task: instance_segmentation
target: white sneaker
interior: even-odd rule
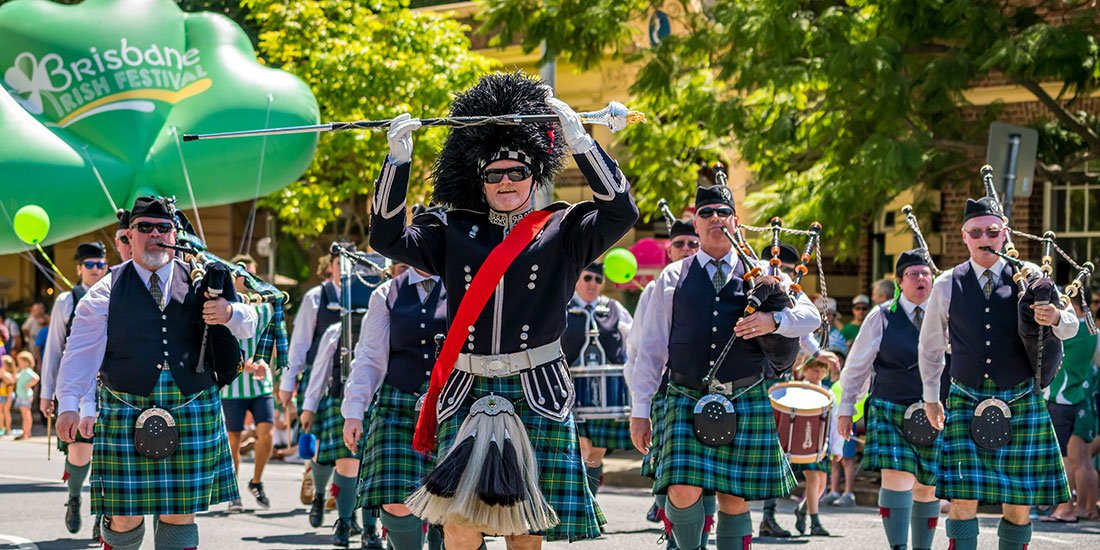
[[[306,460],[300,457],[296,454],[282,458],[285,463],[303,464],[307,462]]]
[[[822,496],[819,500],[819,505],[833,505],[836,501],[840,499],[840,495],[836,492],[831,491]]]
[[[853,507],[856,505],[855,498],[854,494],[850,493],[846,493],[837,500],[834,504],[834,506],[839,507]]]
[[[244,511],[241,499],[234,499],[228,504],[227,512],[232,513],[240,513]]]

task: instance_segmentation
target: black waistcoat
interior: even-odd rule
[[[1017,306],[1018,301],[1010,267],[1004,267],[989,299],[985,299],[982,289],[973,273],[970,262],[966,261],[953,269],[948,329],[951,347],[951,376],[974,388],[980,387],[985,378],[992,378],[1000,390],[1009,389],[1032,377],[1032,366],[1018,332]]]
[[[320,287],[320,295],[310,347],[306,356],[307,365],[312,366],[315,359],[322,336],[330,326],[341,321],[339,306],[340,300],[336,290],[336,286],[330,281],[326,281]]]
[[[623,364],[625,360],[625,348],[619,328],[620,316],[614,300],[600,295],[596,303],[597,309],[594,315],[599,334],[598,338],[606,357],[606,364]],[[567,362],[571,365],[579,365],[582,359],[580,353],[588,339],[588,315],[581,313],[569,313],[565,332],[562,337],[562,347]],[[584,309],[584,305],[575,297],[569,302],[568,310]],[[609,308],[608,312],[600,313],[599,308]]]
[[[150,396],[161,373],[159,366],[167,364],[175,383],[183,394],[193,394],[215,384],[211,369],[199,374],[195,372],[201,344],[201,334],[197,321],[201,312],[186,265],[176,260],[172,277],[171,292],[164,310],[160,310],[131,262],[127,262],[113,272],[107,323],[107,344],[100,376],[102,382],[114,391]]]
[[[413,393],[429,378],[435,359],[435,335],[446,333],[447,305],[446,292],[442,284],[437,283],[424,302],[420,301],[417,285],[409,282],[408,271],[393,280],[387,303],[390,311],[389,352],[388,367],[384,382],[406,393]]]
[[[672,326],[670,332],[668,366],[670,370],[701,381],[712,366],[733,333],[733,326],[743,315],[747,302],[746,288],[743,280],[744,266],[739,262],[720,293],[716,295],[713,284],[705,269],[696,257],[685,259],[673,300]],[[770,366],[758,339],[746,340],[737,338],[716,376],[719,381],[726,382],[754,375],[762,375]]]
[[[882,334],[878,352],[873,362],[873,375],[870,396],[905,406],[922,400],[922,390],[923,386],[918,361],[918,350],[919,332],[900,303],[893,313],[889,308],[891,301],[881,306],[880,314],[885,318],[887,324]],[[941,392],[944,400],[949,387],[950,372],[944,368],[941,383]]]

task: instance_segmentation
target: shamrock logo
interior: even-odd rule
[[[24,97],[20,95],[13,96],[30,114],[41,115],[44,111],[42,97],[43,92],[57,92],[68,86],[69,82],[59,86],[54,85],[47,64],[52,61],[60,66],[62,62],[56,54],[46,55],[40,63],[32,52],[23,52],[16,57],[13,65],[4,72],[4,81],[8,88],[16,94],[28,94]]]

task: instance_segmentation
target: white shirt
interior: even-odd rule
[[[944,272],[934,281],[920,335],[918,354],[923,385],[923,397],[925,402],[934,403],[939,401],[941,374],[946,365],[944,356],[948,343],[948,314],[952,291],[952,268]],[[1060,310],[1060,323],[1051,330],[1055,336],[1062,340],[1066,340],[1076,334],[1079,322],[1072,308]],[[971,270],[980,287],[984,286],[982,276],[986,270],[970,258]],[[1004,259],[998,258],[997,262],[990,268],[996,286],[1006,263]],[[1032,264],[1032,269],[1039,269]]]
[[[73,297],[70,291],[60,293],[54,304],[51,312],[46,344],[42,356],[41,380],[40,384],[41,388],[40,397],[44,399],[52,399],[55,395],[55,382],[60,365],[66,339],[68,335],[68,323],[73,310]],[[82,284],[78,285],[87,293],[88,288]],[[94,401],[94,389],[91,394]]]
[[[669,338],[672,322],[673,302],[677,284],[683,270],[691,265],[685,262],[697,262],[704,268],[713,258],[701,250],[693,256],[670,264],[659,275],[646,310],[646,319],[632,374],[632,418],[649,418],[652,398],[660,384],[662,373],[667,363]],[[820,315],[817,309],[805,294],[801,292],[794,307],[787,308],[775,314],[779,323],[775,333],[785,337],[799,338],[814,331],[820,324]],[[726,264],[722,270],[729,275],[738,261],[731,252],[724,257]],[[779,278],[786,289],[792,280],[783,273]],[[708,269],[708,276],[713,277],[715,268],[711,265]],[[710,307],[700,303],[701,311]],[[765,267],[765,262],[759,262],[760,267]]]
[[[348,379],[345,384],[344,398],[340,407],[344,419],[362,419],[374,396],[388,372],[390,333],[390,313],[388,305],[389,294],[393,290],[394,280],[384,281],[371,295],[367,313],[362,320],[360,334],[356,345]],[[441,280],[436,276],[426,277],[410,269],[408,278],[409,284],[415,284],[421,303],[429,296],[420,282],[427,279],[434,280],[438,286]],[[311,379],[302,408],[309,409],[308,404],[314,399],[319,402],[320,396],[314,392],[314,375]],[[331,371],[331,360],[326,370]]]
[[[308,365],[306,359],[312,343],[313,334],[316,326],[317,312],[319,308],[323,285],[317,285],[306,292],[295,316],[292,330],[288,345],[288,366],[281,376],[279,391],[293,392],[296,388],[298,376],[304,372]],[[338,283],[335,287],[337,298],[341,297]]]
[[[95,389],[95,381],[103,361],[107,344],[107,324],[113,273],[107,273],[79,302],[59,368],[56,393],[59,402],[58,413],[79,411],[81,417],[96,416],[95,400],[82,399]],[[246,304],[231,302],[232,314],[226,326],[237,339],[246,339],[254,334],[256,323],[255,310]],[[162,294],[169,300],[175,262],[171,261],[156,271],[164,288]],[[135,271],[148,289],[151,272],[133,263]]]
[[[626,349],[626,360],[624,366],[624,378],[628,388],[632,387],[632,376],[641,342],[641,335],[644,331],[644,325],[647,314],[646,310],[657,281],[653,280],[645,286],[638,300],[630,331],[625,343]]]
[[[873,364],[879,350],[883,334],[889,323],[888,318],[883,311],[884,306],[888,308],[890,301],[882,306],[873,306],[862,324],[859,332],[852,344],[840,378],[840,384],[844,389],[838,409],[839,416],[854,416],[856,402],[869,391],[873,369]],[[900,306],[909,319],[913,322],[915,309],[919,305],[912,302],[903,295],[899,297]],[[920,307],[926,308],[928,304],[927,300]]]

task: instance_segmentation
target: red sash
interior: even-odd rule
[[[423,454],[429,453],[435,448],[438,419],[438,400],[444,385],[451,374],[461,348],[469,333],[469,329],[480,315],[508,268],[518,256],[533,240],[549,220],[552,212],[539,210],[528,215],[516,225],[500,244],[491,251],[472,280],[451,323],[442,349],[434,364],[428,391],[417,422],[413,443],[413,449]]]

